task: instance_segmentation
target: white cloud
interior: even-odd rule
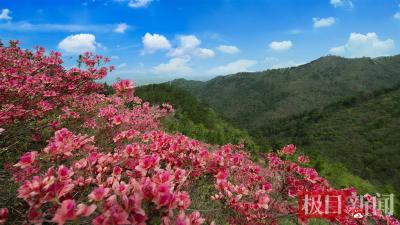
[[[389,55],[395,48],[395,44],[392,39],[380,40],[377,34],[372,32],[372,33],[363,34],[357,33],[351,33],[347,42],[345,45],[339,46],[331,49],[329,53],[343,55],[348,55],[351,57],[376,57],[380,56]]]
[[[257,64],[257,61],[253,60],[240,59],[242,60],[238,60],[225,65],[216,67],[209,70],[209,73],[215,75],[222,75],[231,74],[239,72],[243,72],[250,71],[250,68]]]
[[[196,47],[200,45],[201,43],[201,42],[196,36],[192,35],[183,35],[179,37],[180,41],[180,44],[181,48],[191,49]]]
[[[196,36],[192,35],[182,35],[178,37],[180,43],[178,47],[174,49],[173,49],[167,54],[172,57],[177,57],[185,55],[190,55],[201,43],[201,42]]]
[[[400,12],[398,12],[394,14],[393,17],[398,20],[400,20]]]
[[[146,33],[142,38],[142,42],[144,46],[144,53],[152,53],[158,50],[167,50],[171,48],[171,45],[167,38],[165,36],[161,35],[155,33],[155,34]]]
[[[235,54],[239,52],[240,50],[235,46],[225,45],[221,45],[217,47],[218,50],[224,53],[229,54]]]
[[[344,45],[341,46],[335,47],[334,47],[329,50],[329,53],[335,55],[340,55],[344,54],[346,50]]]
[[[314,17],[313,20],[314,24],[314,28],[328,27],[334,24],[336,21],[334,17],[320,18],[318,18]]]
[[[94,25],[90,25],[68,24],[34,24],[24,21],[20,21],[22,22],[18,22],[12,23],[12,22],[0,24],[0,29],[5,30],[13,31],[30,32],[109,32],[115,30],[115,24]]]
[[[283,68],[294,67],[304,64],[304,62],[297,62],[292,60],[288,60],[290,61],[279,62],[270,66],[271,69],[276,69]]]
[[[119,24],[118,24],[116,28],[115,27],[114,32],[120,33],[124,33],[129,26],[125,23],[121,23]]]
[[[150,53],[154,52],[158,50],[169,50],[167,54],[171,58],[169,62],[160,64],[152,68],[151,72],[157,74],[166,74],[183,75],[187,75],[192,73],[192,68],[188,65],[191,61],[193,57],[206,58],[214,57],[215,53],[213,50],[206,48],[200,48],[201,41],[196,36],[192,35],[184,35],[178,36],[179,45],[175,48],[172,48],[171,44],[164,36],[157,34],[150,35],[152,34],[147,33],[143,38],[144,49],[144,53]]]
[[[191,74],[192,70],[187,64],[190,60],[189,56],[185,58],[177,57],[179,58],[174,58],[170,59],[168,63],[163,64],[159,64],[158,66],[153,67],[153,73],[160,74],[165,74],[182,75],[186,75]]]
[[[77,54],[81,54],[85,52],[94,52],[96,49],[96,47],[101,47],[101,45],[95,41],[95,36],[92,34],[79,34],[75,35],[71,35],[62,40],[58,45],[58,48],[66,52],[66,53]]]
[[[123,68],[127,66],[127,64],[125,63],[122,63],[116,67],[120,69],[121,68]]]
[[[287,41],[274,41],[269,44],[270,49],[274,51],[281,52],[285,51],[289,49],[293,46],[292,42],[289,40],[285,40]]]
[[[304,64],[304,62],[300,62],[292,60],[285,61],[281,61],[280,59],[273,57],[266,57],[265,60],[266,65],[267,63],[268,68],[273,69],[285,68],[289,67],[293,67],[298,66]]]
[[[213,50],[205,48],[197,48],[196,50],[195,48],[194,55],[195,55],[201,58],[209,58],[214,56],[215,54]]]
[[[348,7],[353,8],[354,6],[353,2],[351,1],[353,0],[330,0],[330,4],[334,6],[335,8],[338,7]]]
[[[128,4],[129,7],[134,8],[139,8],[146,7],[154,0],[130,0]]]
[[[343,3],[341,0],[330,0],[330,4],[331,4],[335,7],[341,6]]]
[[[168,52],[168,56],[173,57],[187,57],[196,56],[202,58],[209,58],[214,56],[215,54],[213,50],[205,48],[199,48],[201,41],[196,36],[192,35],[182,35],[178,37],[179,42],[179,46],[176,48],[172,49]]]
[[[6,8],[4,9],[2,9],[0,16],[0,20],[11,20],[12,18],[12,17],[8,15],[12,12],[8,9]]]

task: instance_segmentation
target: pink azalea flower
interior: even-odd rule
[[[291,144],[289,145],[288,145],[282,148],[281,152],[282,150],[282,154],[283,153],[287,155],[293,155],[295,153],[296,149],[295,145]]]
[[[72,170],[71,170],[67,167],[63,165],[61,165],[58,169],[57,173],[58,175],[58,179],[59,177],[60,181],[69,181],[73,174],[74,174]]]
[[[64,223],[67,221],[76,219],[76,210],[75,212],[76,205],[75,200],[67,199],[62,202],[60,207],[59,207],[55,213],[54,217],[53,217],[52,221],[60,225],[66,224]]]
[[[180,192],[176,194],[176,197],[177,205],[180,210],[184,210],[188,208],[191,204],[190,195],[189,197],[188,193],[184,192]]]
[[[180,213],[177,217],[175,223],[177,225],[191,225],[190,218],[185,215],[184,213]]]
[[[191,219],[191,224],[194,225],[200,225],[204,223],[205,221],[205,219],[201,217],[200,213],[197,211],[195,211],[189,215],[190,221]]]
[[[86,217],[90,215],[96,210],[97,206],[93,204],[89,206],[88,206],[84,204],[80,204],[77,206],[77,210],[76,214],[77,216],[81,216]]]
[[[0,224],[5,223],[8,217],[9,212],[7,208],[0,208]]]
[[[299,163],[305,164],[310,162],[309,158],[306,156],[302,156],[304,155],[300,156],[297,158],[297,159]]]
[[[263,196],[259,198],[258,202],[258,206],[264,209],[268,209],[269,207],[270,197],[267,195],[263,195]]]
[[[121,175],[122,169],[121,167],[117,166],[115,167],[114,167],[113,171],[113,175],[116,176],[117,176]]]
[[[104,199],[108,194],[110,190],[109,188],[108,188],[99,187],[95,189],[89,194],[89,198],[94,201],[96,201],[96,202]]]
[[[96,207],[96,205],[92,205],[88,206],[84,204],[79,204],[76,208],[76,205],[75,200],[67,199],[62,202],[60,207],[56,211],[52,221],[60,225],[64,225],[66,221],[74,220],[81,216],[86,217],[90,215],[95,211]]]
[[[13,166],[19,167],[23,169],[29,167],[33,166],[32,165],[35,161],[38,154],[38,152],[36,151],[31,151],[33,152],[28,152],[21,156],[20,161],[16,164]]]

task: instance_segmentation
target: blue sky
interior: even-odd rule
[[[73,66],[78,54],[84,51],[90,51],[110,57],[117,70],[107,78],[111,81],[118,77],[131,79],[140,84],[165,81],[182,77],[190,79],[206,80],[215,76],[244,71],[254,71],[298,65],[328,54],[333,54],[347,57],[378,56],[399,54],[400,45],[400,0],[122,0],[52,1],[2,0],[0,4],[0,38],[5,42],[11,39],[19,39],[23,48],[31,48],[37,45],[62,52],[67,67]]]

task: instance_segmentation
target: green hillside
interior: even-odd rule
[[[322,108],[332,103],[344,100],[357,95],[365,95],[381,89],[389,88],[400,83],[400,56],[388,57],[372,59],[368,58],[349,59],[333,56],[327,56],[298,67],[269,70],[263,72],[247,73],[240,73],[232,75],[218,77],[206,82],[180,80],[175,80],[173,83],[190,91],[238,127],[245,128],[254,133],[262,126],[272,120],[295,115],[314,109]]]
[[[198,101],[198,99],[189,92],[168,84],[152,84],[150,85],[142,86],[135,88],[135,94],[144,100],[154,104],[159,104],[167,102],[171,104],[176,111],[173,115],[163,120],[163,124],[166,129],[171,132],[179,132],[193,138],[213,144],[221,144],[232,143],[237,144],[243,141],[248,149],[255,153],[259,151],[259,147],[255,143],[253,139],[248,133],[234,127],[222,119],[218,114],[205,104]]]
[[[395,88],[373,94],[367,97],[362,97],[354,98],[331,105],[322,110],[314,110],[308,113],[290,118],[278,120],[273,123],[264,126],[264,136],[267,137],[272,145],[278,145],[292,141],[309,152],[313,152],[318,151],[327,159],[334,162],[342,162],[354,173],[359,175],[375,183],[382,184],[391,184],[400,190],[400,146],[399,142],[400,138],[400,88]]]

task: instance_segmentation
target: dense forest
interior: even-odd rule
[[[389,183],[400,189],[400,168],[399,164],[400,156],[399,151],[400,147],[396,140],[399,140],[400,118],[400,88],[395,88],[372,94],[368,96],[362,96],[339,102],[322,109],[312,111],[289,118],[277,120],[269,124],[262,127],[263,135],[268,138],[271,145],[279,145],[286,141],[291,140],[310,152],[319,151],[329,160],[343,162],[351,171],[372,181],[383,183]]]

